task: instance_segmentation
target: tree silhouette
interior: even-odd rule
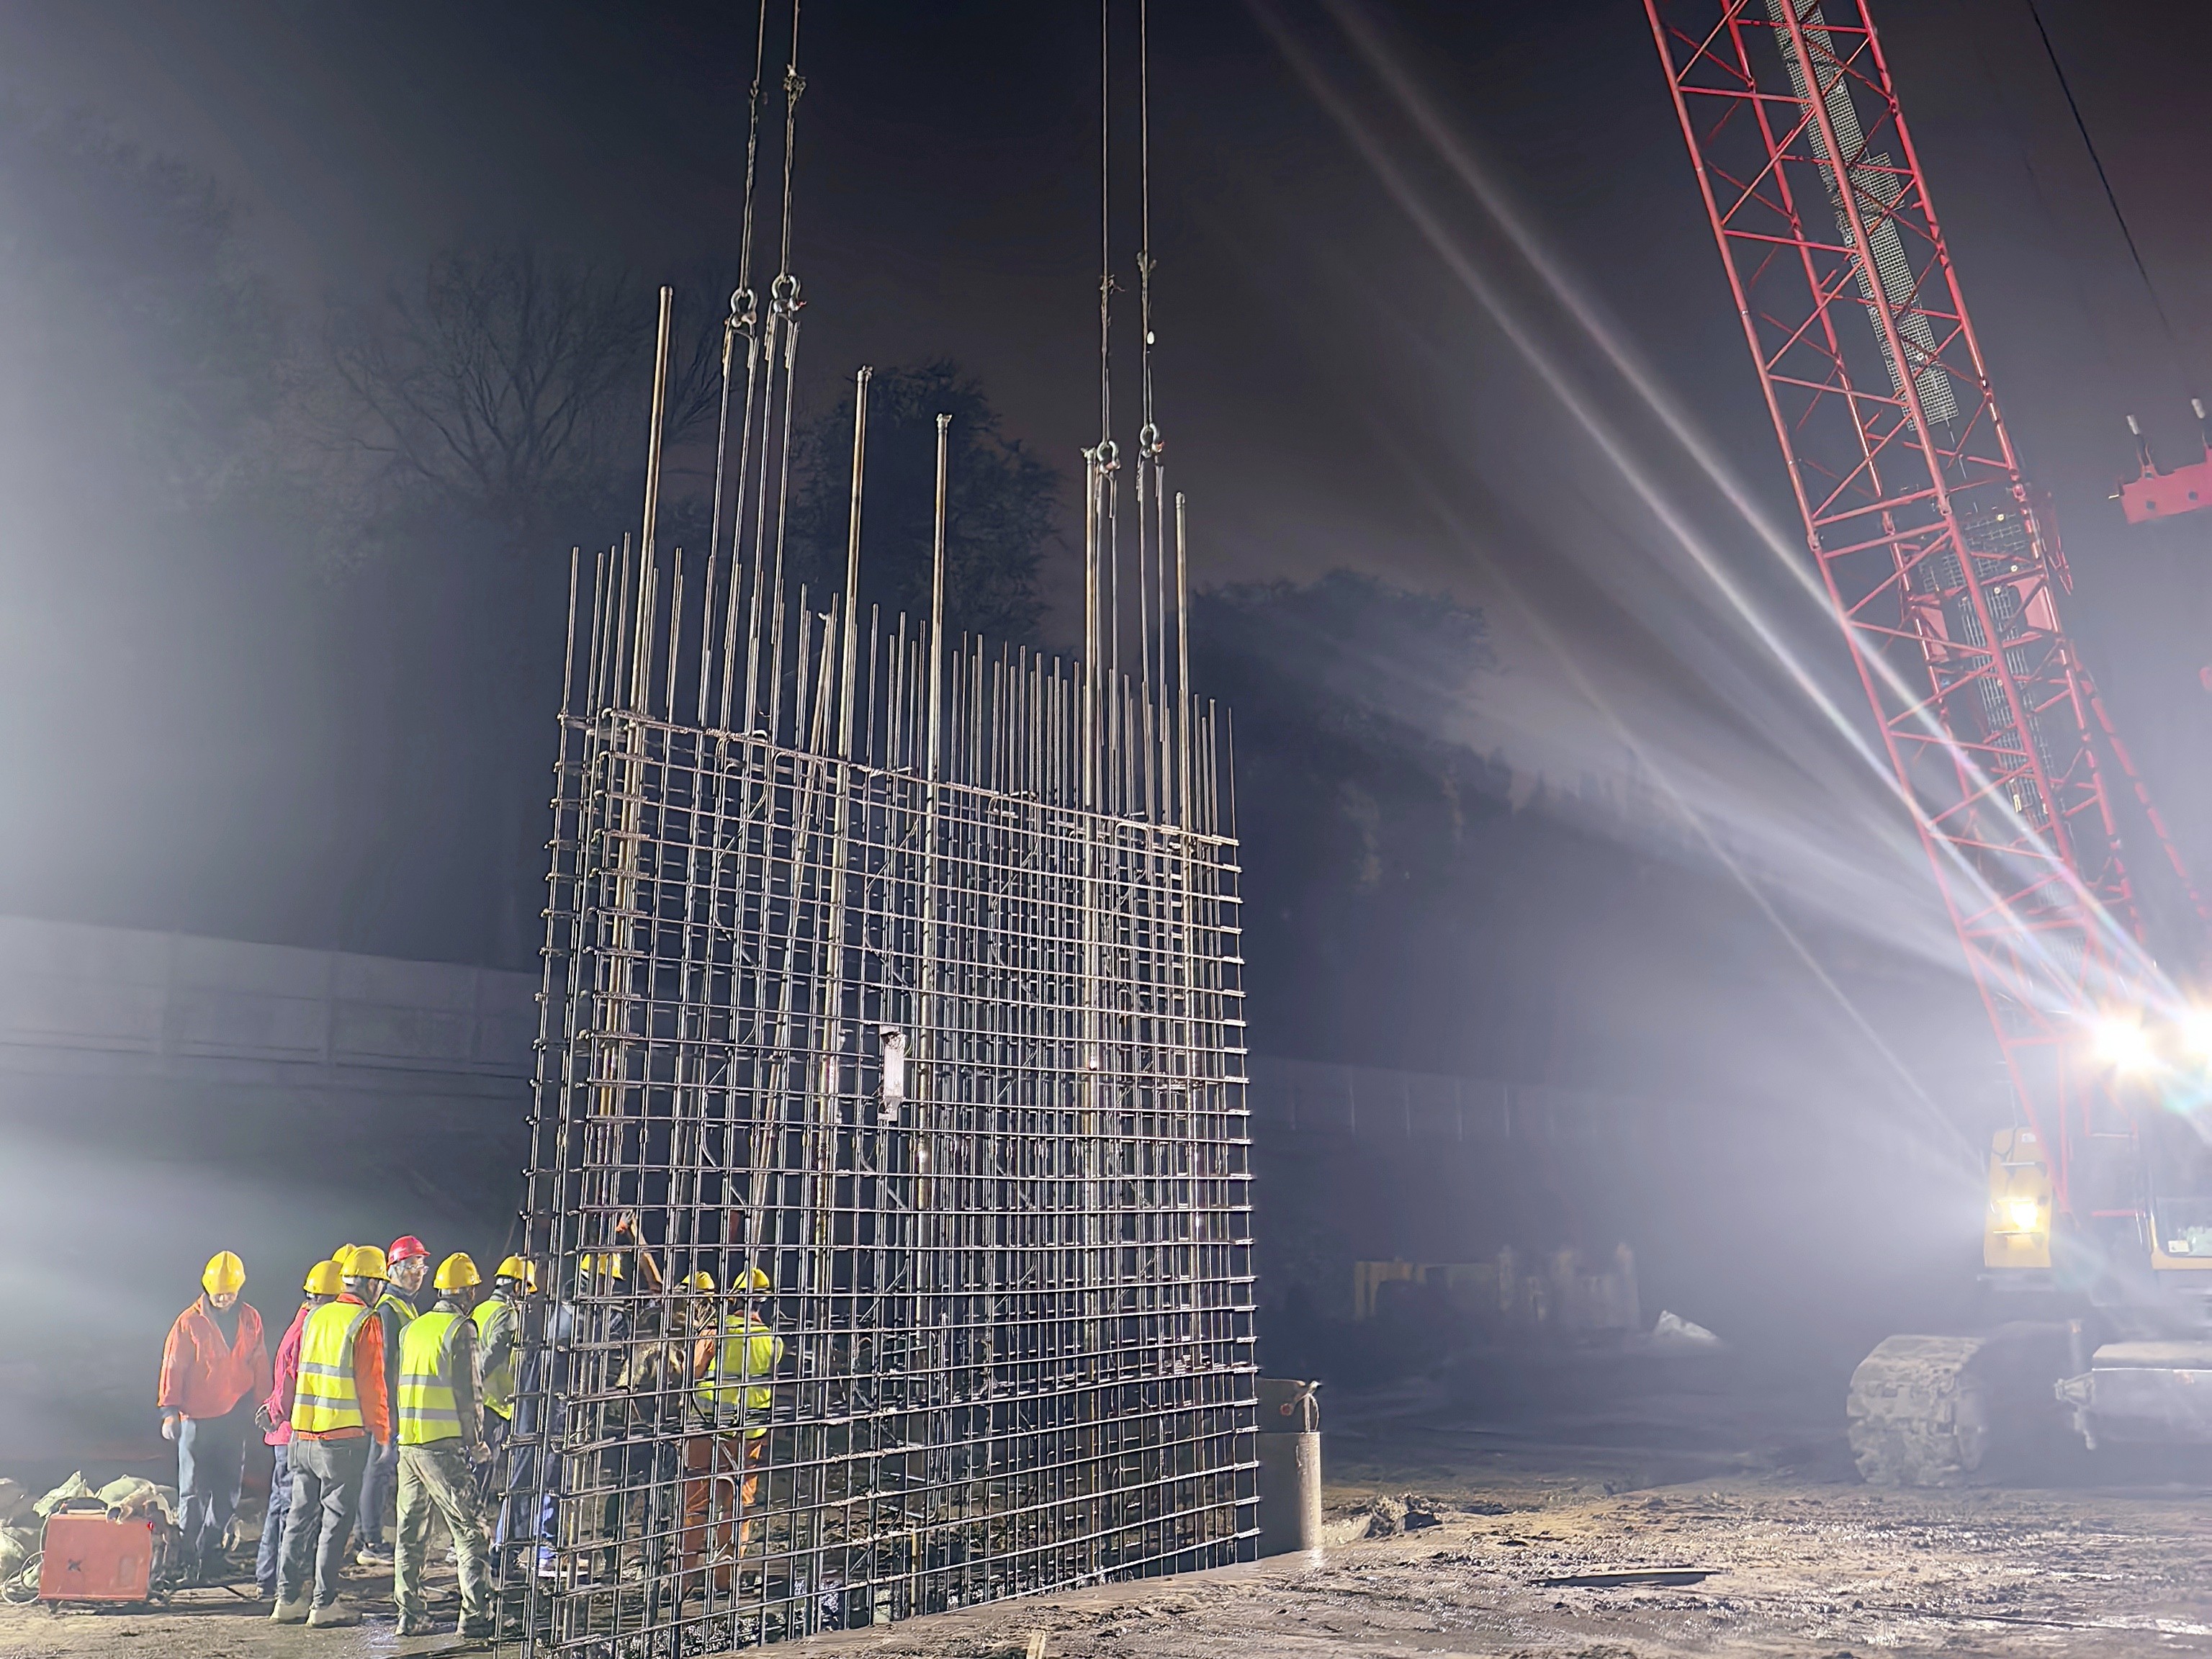
[[[653,287],[627,270],[549,261],[526,243],[497,247],[447,251],[428,262],[418,282],[333,313],[325,343],[336,396],[328,404],[331,438],[361,464],[374,511],[458,509],[495,532],[507,551],[556,550],[600,538],[635,502],[635,483],[644,450],[655,331]],[[722,315],[711,308],[679,304],[672,356],[667,441],[673,447],[713,417],[718,398]]]
[[[933,549],[936,416],[949,412],[945,606],[948,631],[1019,643],[1030,639],[1043,611],[1038,579],[1044,554],[1059,541],[1060,472],[1002,432],[1000,416],[977,380],[948,360],[878,371],[871,385],[861,565],[861,603],[926,617],[930,607]],[[799,439],[790,537],[798,577],[821,592],[842,585],[847,558],[853,410],[849,392],[836,410],[807,422]]]

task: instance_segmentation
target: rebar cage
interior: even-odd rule
[[[572,590],[526,1235],[542,1279],[504,1471],[497,1541],[513,1638],[528,1653],[692,1651],[784,1638],[1115,1577],[1199,1569],[1250,1557],[1256,1534],[1249,1169],[1235,858],[1219,717],[1169,682],[1167,526],[1154,474],[1150,574],[1158,591],[1136,675],[933,638],[924,625],[784,604],[775,568],[684,603],[681,558],[611,551]]]

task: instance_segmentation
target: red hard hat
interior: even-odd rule
[[[389,1261],[394,1264],[411,1259],[428,1258],[429,1252],[419,1237],[406,1234],[394,1240],[386,1253]]]

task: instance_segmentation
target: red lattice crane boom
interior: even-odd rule
[[[1996,1031],[2025,1118],[2049,1153],[2057,1209],[2074,1212],[2069,1174],[2084,1136],[2125,1133],[2086,1040],[2088,1020],[2142,966],[2142,922],[2114,810],[2115,770],[2134,783],[2060,614],[2070,580],[2056,537],[2022,476],[1875,33],[1860,0],[1646,0],[1647,11],[1820,573],[1852,650],[1898,781],[1911,800],[1938,881]]]

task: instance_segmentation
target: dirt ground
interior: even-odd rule
[[[1560,1656],[1560,1659],[1675,1659],[1676,1656],[1989,1655],[2130,1656],[2212,1651],[2212,1470],[2166,1455],[2088,1467],[2059,1484],[1942,1492],[1872,1491],[1850,1475],[1832,1392],[1738,1359],[1679,1365],[1580,1362],[1459,1374],[1327,1401],[1329,1544],[1321,1551],[1185,1577],[1084,1589],[815,1638],[792,1650],[903,1659],[1046,1653],[1061,1659],[1243,1659],[1243,1656]],[[452,1638],[397,1641],[388,1589],[362,1576],[358,1588],[368,1622],[356,1631],[314,1632],[270,1626],[265,1607],[215,1589],[191,1592],[167,1612],[117,1615],[0,1608],[0,1659],[105,1655],[343,1659],[453,1650]],[[1410,1529],[1361,1536],[1395,1523],[1376,1495],[1411,1501]],[[1602,1581],[1602,1575],[1662,1571],[1672,1582]]]

